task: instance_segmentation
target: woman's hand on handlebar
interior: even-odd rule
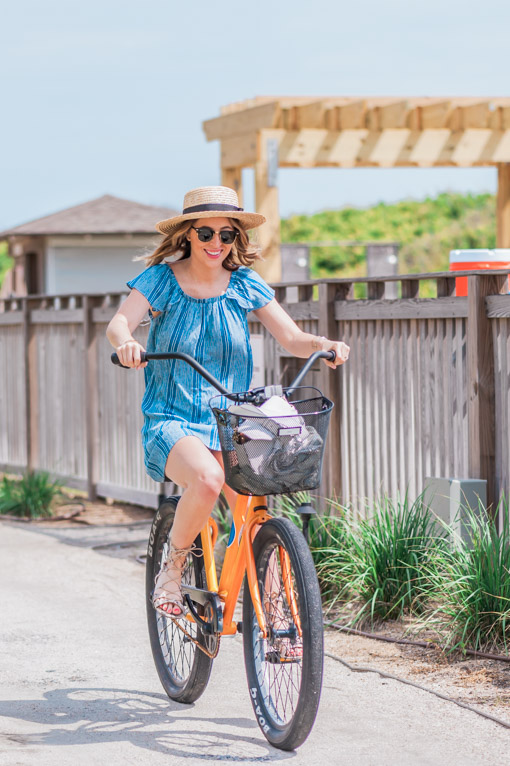
[[[145,350],[143,346],[134,339],[125,342],[116,348],[116,352],[122,365],[131,368],[140,369],[147,366],[147,362],[141,362],[141,353]]]
[[[323,360],[325,364],[333,369],[347,361],[349,357],[350,347],[342,341],[331,341],[327,339],[323,339],[322,348],[325,351],[335,351],[335,359],[331,361],[325,359]]]

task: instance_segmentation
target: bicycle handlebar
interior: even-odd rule
[[[178,352],[154,353],[141,352],[141,363],[154,360],[166,360],[175,359],[183,361],[187,363],[193,368],[223,395],[228,395],[231,393],[212,375],[199,363],[192,357],[187,354]],[[297,388],[316,360],[321,358],[333,361],[336,357],[335,351],[318,351],[310,356],[290,386],[290,389]],[[111,356],[112,363],[126,369],[131,369],[121,364],[116,352],[113,352]],[[264,391],[264,386],[253,390],[253,392]]]

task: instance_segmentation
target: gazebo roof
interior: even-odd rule
[[[222,167],[251,166],[261,159],[257,136],[276,139],[278,146],[278,164],[282,167],[380,167],[487,166],[510,161],[510,98],[380,97],[258,97],[222,107],[220,116],[203,123],[207,140],[220,140],[222,144]]]
[[[157,234],[155,227],[156,222],[174,215],[179,215],[177,211],[168,208],[151,206],[109,195],[104,195],[100,197],[24,224],[0,232],[0,238],[11,236],[91,234]]]

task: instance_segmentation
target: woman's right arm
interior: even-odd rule
[[[117,312],[109,323],[106,333],[108,339],[117,352],[120,361],[124,366],[138,368],[145,367],[146,363],[141,363],[141,351],[145,350],[141,344],[133,338],[132,334],[144,317],[151,306],[146,298],[135,287],[122,304]]]

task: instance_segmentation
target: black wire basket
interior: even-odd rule
[[[324,451],[330,415],[333,405],[318,389],[311,387],[283,388],[283,396],[295,409],[295,414],[290,415],[240,414],[235,405],[245,405],[250,392],[212,397],[210,404],[217,421],[224,463],[226,485],[242,495],[274,495],[314,489],[320,486]],[[228,410],[234,405],[235,412]]]

